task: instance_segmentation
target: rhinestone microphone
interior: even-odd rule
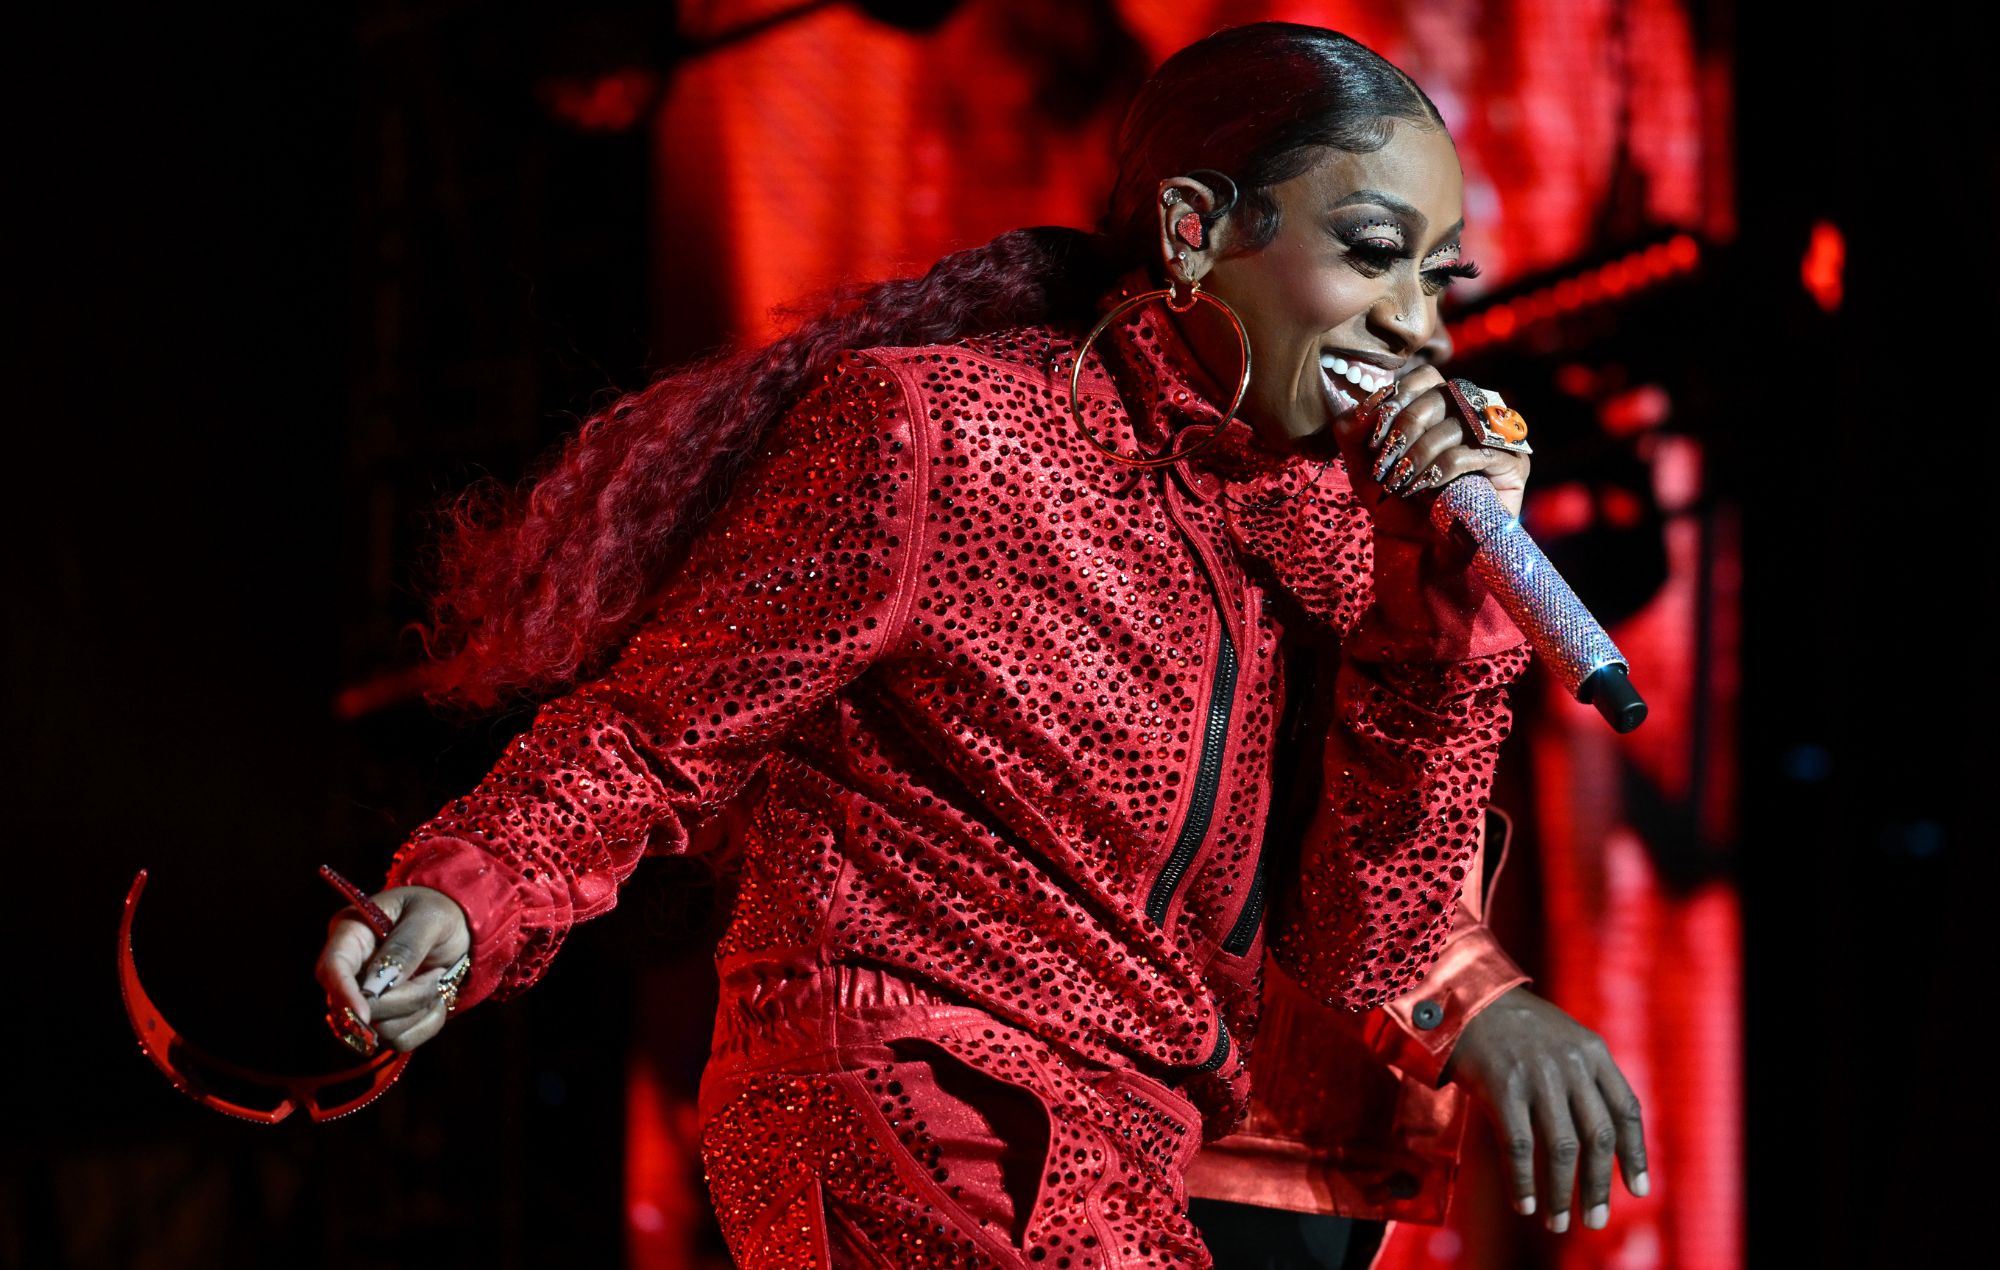
[[[1474,472],[1445,485],[1432,506],[1432,521],[1441,533],[1449,533],[1454,525],[1462,527],[1480,547],[1472,565],[1537,651],[1578,701],[1593,705],[1619,734],[1632,731],[1646,719],[1647,705],[1630,683],[1627,660],[1514,516],[1507,512],[1490,481]]]

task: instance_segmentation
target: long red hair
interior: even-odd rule
[[[1442,128],[1436,110],[1406,75],[1351,38],[1320,28],[1268,21],[1224,30],[1174,54],[1141,87],[1120,130],[1118,178],[1098,233],[1054,227],[1019,229],[939,260],[923,277],[850,288],[788,335],[764,347],[718,354],[624,396],[586,420],[519,492],[477,486],[447,504],[425,644],[435,663],[425,693],[435,704],[482,709],[555,695],[603,667],[622,645],[767,430],[844,349],[945,343],[1018,325],[1082,321],[1112,279],[1152,255],[1158,180],[1205,167],[1229,173],[1241,189],[1240,231],[1249,251],[1268,243],[1277,231],[1277,207],[1265,191],[1309,169],[1326,148],[1368,152],[1386,143],[1390,118]]]

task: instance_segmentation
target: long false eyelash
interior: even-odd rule
[[[1390,248],[1372,245],[1362,238],[1359,229],[1339,235],[1350,253],[1365,270],[1378,273],[1391,267],[1396,261],[1410,258],[1410,252],[1404,247]],[[1454,280],[1477,278],[1482,271],[1475,262],[1461,260],[1422,271],[1426,285],[1435,293],[1448,287]]]
[[[1455,280],[1477,278],[1482,271],[1476,263],[1469,261],[1457,261],[1450,264],[1439,266],[1423,271],[1424,284],[1429,293],[1436,294],[1446,290]]]

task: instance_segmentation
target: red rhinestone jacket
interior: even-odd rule
[[[1508,716],[1502,688],[1526,666],[1523,639],[1449,544],[1378,537],[1339,465],[1263,450],[1240,420],[1195,459],[1149,470],[1109,462],[1078,433],[1066,396],[1076,333],[1039,325],[942,346],[851,351],[774,427],[657,607],[604,675],[547,704],[477,788],[420,828],[398,853],[388,880],[450,893],[471,919],[475,963],[462,1002],[518,992],[541,975],[571,924],[607,911],[642,854],[686,852],[697,825],[743,798],[740,889],[716,959],[726,981],[747,966],[806,957],[898,967],[1094,1061],[1136,1065],[1183,1090],[1216,1137],[1242,1118],[1265,947],[1317,999],[1356,1011],[1385,1003],[1426,973],[1450,932]],[[1087,357],[1078,402],[1106,444],[1149,452],[1214,430],[1220,396],[1155,303],[1110,328]],[[1300,740],[1320,762],[1289,763],[1282,744],[1287,649],[1316,672],[1325,722]],[[1304,815],[1266,839],[1275,786],[1298,765],[1323,778]],[[1104,304],[1145,284],[1134,274]]]

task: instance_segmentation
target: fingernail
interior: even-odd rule
[[[1385,403],[1370,440],[1370,447],[1380,446],[1387,436],[1393,421],[1399,412],[1394,406]]]
[[[1585,1225],[1592,1229],[1604,1229],[1608,1223],[1608,1204],[1598,1204],[1589,1209],[1584,1220]]]
[[[327,1020],[338,1038],[356,1052],[364,1056],[372,1056],[379,1047],[379,1038],[377,1033],[357,1016],[351,1008],[342,1006],[337,1013],[330,1011]]]
[[[1636,1196],[1643,1197],[1649,1194],[1650,1186],[1648,1173],[1642,1170],[1633,1177],[1631,1187],[1632,1193]]]
[[[1516,1199],[1516,1207],[1519,1214],[1525,1216],[1531,1216],[1535,1213],[1537,1205],[1535,1197],[1531,1195]]]
[[[360,990],[363,996],[373,998],[386,991],[398,981],[402,967],[394,961],[387,961],[375,967],[361,985]]]
[[[1566,1209],[1559,1212],[1552,1214],[1547,1223],[1548,1229],[1555,1233],[1565,1233],[1569,1225],[1569,1213]]]

